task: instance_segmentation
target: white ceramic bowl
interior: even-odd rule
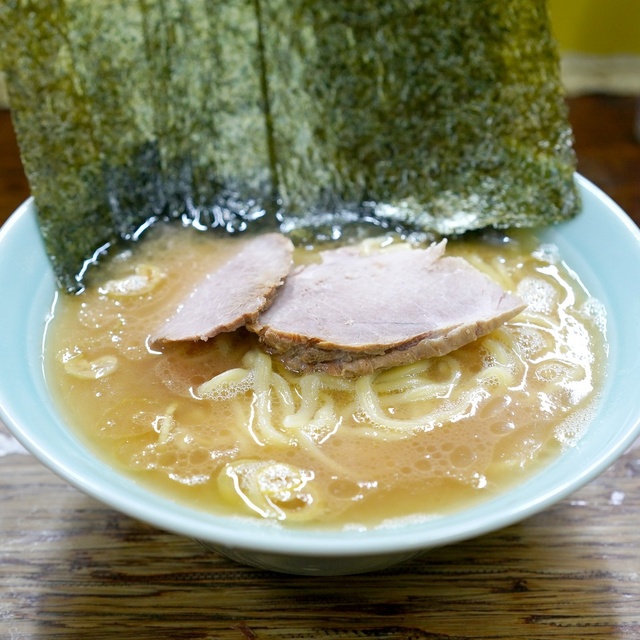
[[[578,489],[612,464],[640,433],[640,396],[638,392],[640,340],[640,231],[619,207],[583,177],[576,176],[583,200],[583,211],[573,220],[545,230],[543,238],[558,245],[564,258],[607,309],[610,354],[602,402],[582,440],[539,474],[504,494],[477,506],[421,524],[361,532],[293,531],[205,514],[176,504],[146,490],[95,457],[66,426],[49,397],[42,369],[42,341],[45,324],[55,293],[54,278],[37,229],[33,201],[26,201],[0,230],[0,281],[2,285],[2,313],[0,317],[0,414],[17,439],[45,465],[80,490],[125,513],[163,529],[188,536],[240,562],[284,572],[307,574],[347,574],[379,569],[401,561],[423,551],[490,532],[534,514]]]

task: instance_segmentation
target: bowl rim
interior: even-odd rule
[[[589,458],[589,463],[569,477],[558,469],[560,461],[569,456],[564,454],[544,469],[552,474],[551,481],[537,482],[538,490],[527,496],[527,489],[539,474],[502,494],[467,509],[431,519],[411,521],[399,527],[392,526],[349,531],[334,529],[302,529],[274,526],[248,518],[210,515],[161,497],[113,471],[109,465],[96,457],[65,425],[50,405],[36,403],[27,413],[22,405],[27,402],[16,379],[9,388],[3,375],[0,384],[0,416],[13,436],[43,464],[80,491],[121,512],[165,530],[231,549],[243,549],[292,556],[336,557],[423,550],[479,536],[522,520],[550,506],[586,484],[612,464],[640,434],[640,401],[623,399],[630,407],[614,407],[623,421],[617,436]],[[618,236],[626,238],[633,258],[632,266],[640,277],[640,230],[621,208],[586,178],[576,174],[576,182],[585,201],[597,204]],[[16,236],[25,234],[34,241],[35,209],[33,197],[21,204],[0,229],[0,274],[4,254],[19,251],[12,245]],[[26,376],[26,381],[33,384],[32,377],[42,374],[41,362],[32,362],[20,372],[18,359],[28,347],[30,355],[36,352],[38,344],[25,345],[2,336],[4,320],[0,322],[0,361],[8,351],[18,368],[17,379]],[[70,438],[52,449],[48,446],[43,421],[51,420],[58,432],[65,431]],[[12,289],[30,313],[40,297],[29,289],[18,291],[17,285]],[[43,273],[37,288],[44,297],[52,289],[53,273]],[[610,369],[607,381],[609,385],[629,371],[629,363],[618,369]],[[575,457],[580,455],[581,442],[568,452]],[[569,221],[554,227],[557,235],[562,233],[562,226],[576,223]],[[33,319],[30,326],[47,321],[41,317]],[[621,355],[631,345],[618,346]],[[640,348],[640,331],[633,336]],[[28,337],[26,332],[18,338],[24,341]],[[39,420],[30,423],[24,416]],[[36,314],[43,314],[41,305]],[[515,501],[522,493],[523,499]]]

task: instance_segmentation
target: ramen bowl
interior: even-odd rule
[[[38,231],[34,201],[26,201],[0,230],[0,275],[3,297],[3,312],[0,319],[0,415],[15,437],[41,462],[72,485],[113,508],[158,527],[199,541],[206,547],[245,564],[287,573],[314,575],[352,574],[384,568],[429,550],[494,531],[535,514],[579,489],[611,465],[640,433],[640,396],[637,392],[638,360],[640,349],[640,296],[636,295],[640,276],[640,231],[617,205],[583,177],[575,176],[584,206],[576,218],[541,231],[542,240],[556,244],[568,266],[575,271],[588,290],[605,305],[607,320],[608,359],[602,394],[582,438],[539,472],[500,495],[459,511],[425,520],[406,520],[394,526],[340,530],[288,528],[198,511],[151,492],[100,459],[86,447],[76,433],[68,427],[49,394],[43,371],[42,345],[45,328],[56,292],[55,280]]]

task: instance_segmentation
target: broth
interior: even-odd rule
[[[365,527],[386,526],[406,519],[431,518],[494,496],[537,472],[580,437],[596,401],[606,360],[605,319],[602,304],[592,298],[551,246],[540,244],[529,231],[449,242],[447,254],[461,256],[525,299],[529,308],[499,329],[451,354],[349,380],[319,374],[294,375],[262,351],[255,336],[243,329],[202,342],[149,347],[149,337],[198,279],[233,254],[238,241],[171,226],[155,228],[143,242],[116,255],[101,267],[101,281],[77,296],[59,295],[46,334],[44,353],[47,381],[66,418],[97,456],[156,493],[209,512],[284,521],[291,526]],[[296,249],[296,262],[316,260],[313,249]],[[390,238],[367,241],[378,247],[403,241]]]

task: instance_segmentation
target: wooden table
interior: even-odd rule
[[[640,638],[640,442],[595,481],[557,505],[521,523],[479,538],[444,548],[383,572],[343,578],[305,578],[280,575],[241,566],[204,550],[194,542],[155,529],[111,510],[67,485],[26,454],[0,424],[0,637],[13,640],[33,638],[234,639],[391,638],[406,639],[559,639],[568,640]],[[609,193],[640,223],[640,147],[633,137],[634,99],[586,96],[569,101],[581,171]],[[28,195],[7,113],[0,113],[0,223]]]

